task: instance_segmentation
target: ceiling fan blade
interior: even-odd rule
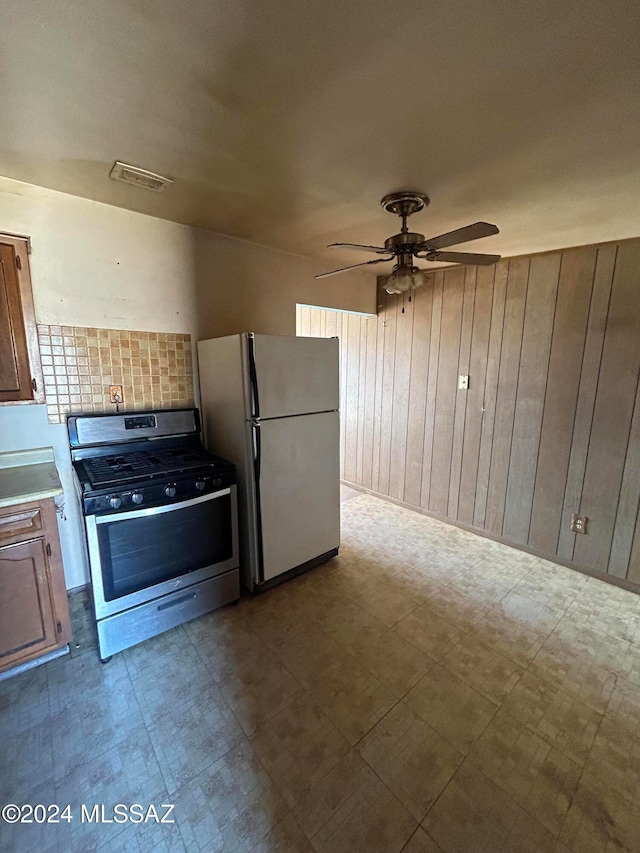
[[[438,249],[489,236],[500,233],[496,225],[484,222],[477,222],[468,226],[425,240],[424,243],[425,249]]]
[[[468,253],[460,252],[437,252],[430,252],[422,257],[429,261],[441,261],[449,263],[455,263],[471,265],[490,265],[496,263],[501,257],[500,255]]]
[[[388,250],[382,247],[378,247],[360,244],[344,243],[333,243],[326,248],[343,248],[359,250],[370,251],[380,254],[388,254]]]
[[[317,279],[325,278],[367,265],[373,264],[377,264],[392,261],[393,257],[385,258],[373,260],[353,265],[314,276]]]

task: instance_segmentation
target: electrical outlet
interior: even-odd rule
[[[123,390],[122,386],[118,385],[110,385],[109,388],[110,402],[115,404],[123,402]]]
[[[469,386],[469,375],[459,375],[458,380],[458,390],[468,390]]]
[[[575,533],[587,534],[587,527],[588,519],[586,516],[582,516],[575,514],[571,514],[571,531]]]

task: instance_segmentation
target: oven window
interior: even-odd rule
[[[233,552],[231,499],[228,494],[195,505],[162,513],[100,524],[97,529],[105,598],[109,601],[231,558]]]

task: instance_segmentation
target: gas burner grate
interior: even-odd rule
[[[149,451],[133,451],[129,453],[99,457],[84,460],[84,466],[91,483],[94,487],[116,483],[120,483],[139,478],[163,476],[206,467],[211,467],[213,464],[210,456],[205,453],[177,448],[166,448],[168,449]]]

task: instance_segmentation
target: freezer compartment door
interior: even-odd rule
[[[257,428],[260,432],[260,467],[259,484],[263,565],[263,581],[268,580],[338,547],[340,538],[339,467],[339,416],[337,411],[262,422]]]
[[[259,406],[259,415],[261,419],[335,410],[339,409],[339,341],[335,338],[317,338],[257,335],[252,338],[255,367]]]

